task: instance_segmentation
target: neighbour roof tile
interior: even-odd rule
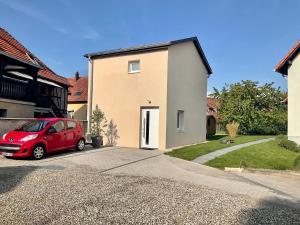
[[[71,85],[71,87],[69,89],[70,94],[68,97],[68,102],[87,102],[88,90],[88,77],[86,76],[82,76],[84,77],[78,77],[80,78],[76,80],[76,78],[68,78],[69,85]]]
[[[4,29],[0,27],[0,53],[7,55],[7,56],[15,58],[26,63],[40,68],[38,75],[43,78],[45,78],[52,81],[67,85],[68,84],[67,79],[63,77],[58,75],[54,72],[48,67],[39,59],[34,55],[19,42],[10,34]]]

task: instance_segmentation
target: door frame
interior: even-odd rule
[[[152,151],[152,148],[142,148],[142,141],[141,143],[142,135],[142,110],[145,109],[158,109],[159,111],[159,116],[160,114],[160,110],[159,106],[140,106],[140,110],[139,125],[140,123],[139,130],[139,149],[149,150],[151,149]],[[160,143],[160,139],[159,137],[160,131],[158,128],[158,143]],[[159,121],[159,126],[160,124],[160,119]]]

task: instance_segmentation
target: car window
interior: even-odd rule
[[[63,121],[59,121],[52,125],[52,127],[56,130],[56,132],[60,132],[64,130],[65,126]]]
[[[26,123],[14,131],[32,132],[38,132],[45,128],[48,125],[49,121],[44,121],[35,120],[31,121],[27,123]]]
[[[76,122],[72,121],[67,121],[67,128],[68,130],[73,129],[76,127]]]

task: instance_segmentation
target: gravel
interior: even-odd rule
[[[105,174],[83,167],[65,169],[58,167],[12,167],[0,168],[0,225],[13,224],[300,224],[300,210],[279,205],[274,205],[267,202],[250,199],[242,195],[235,195],[204,187],[165,179]]]

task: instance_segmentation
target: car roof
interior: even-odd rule
[[[67,118],[38,118],[35,120],[46,121],[51,121],[52,122],[64,120],[63,121],[69,120],[67,121],[72,121],[76,122],[76,120],[75,119]]]

